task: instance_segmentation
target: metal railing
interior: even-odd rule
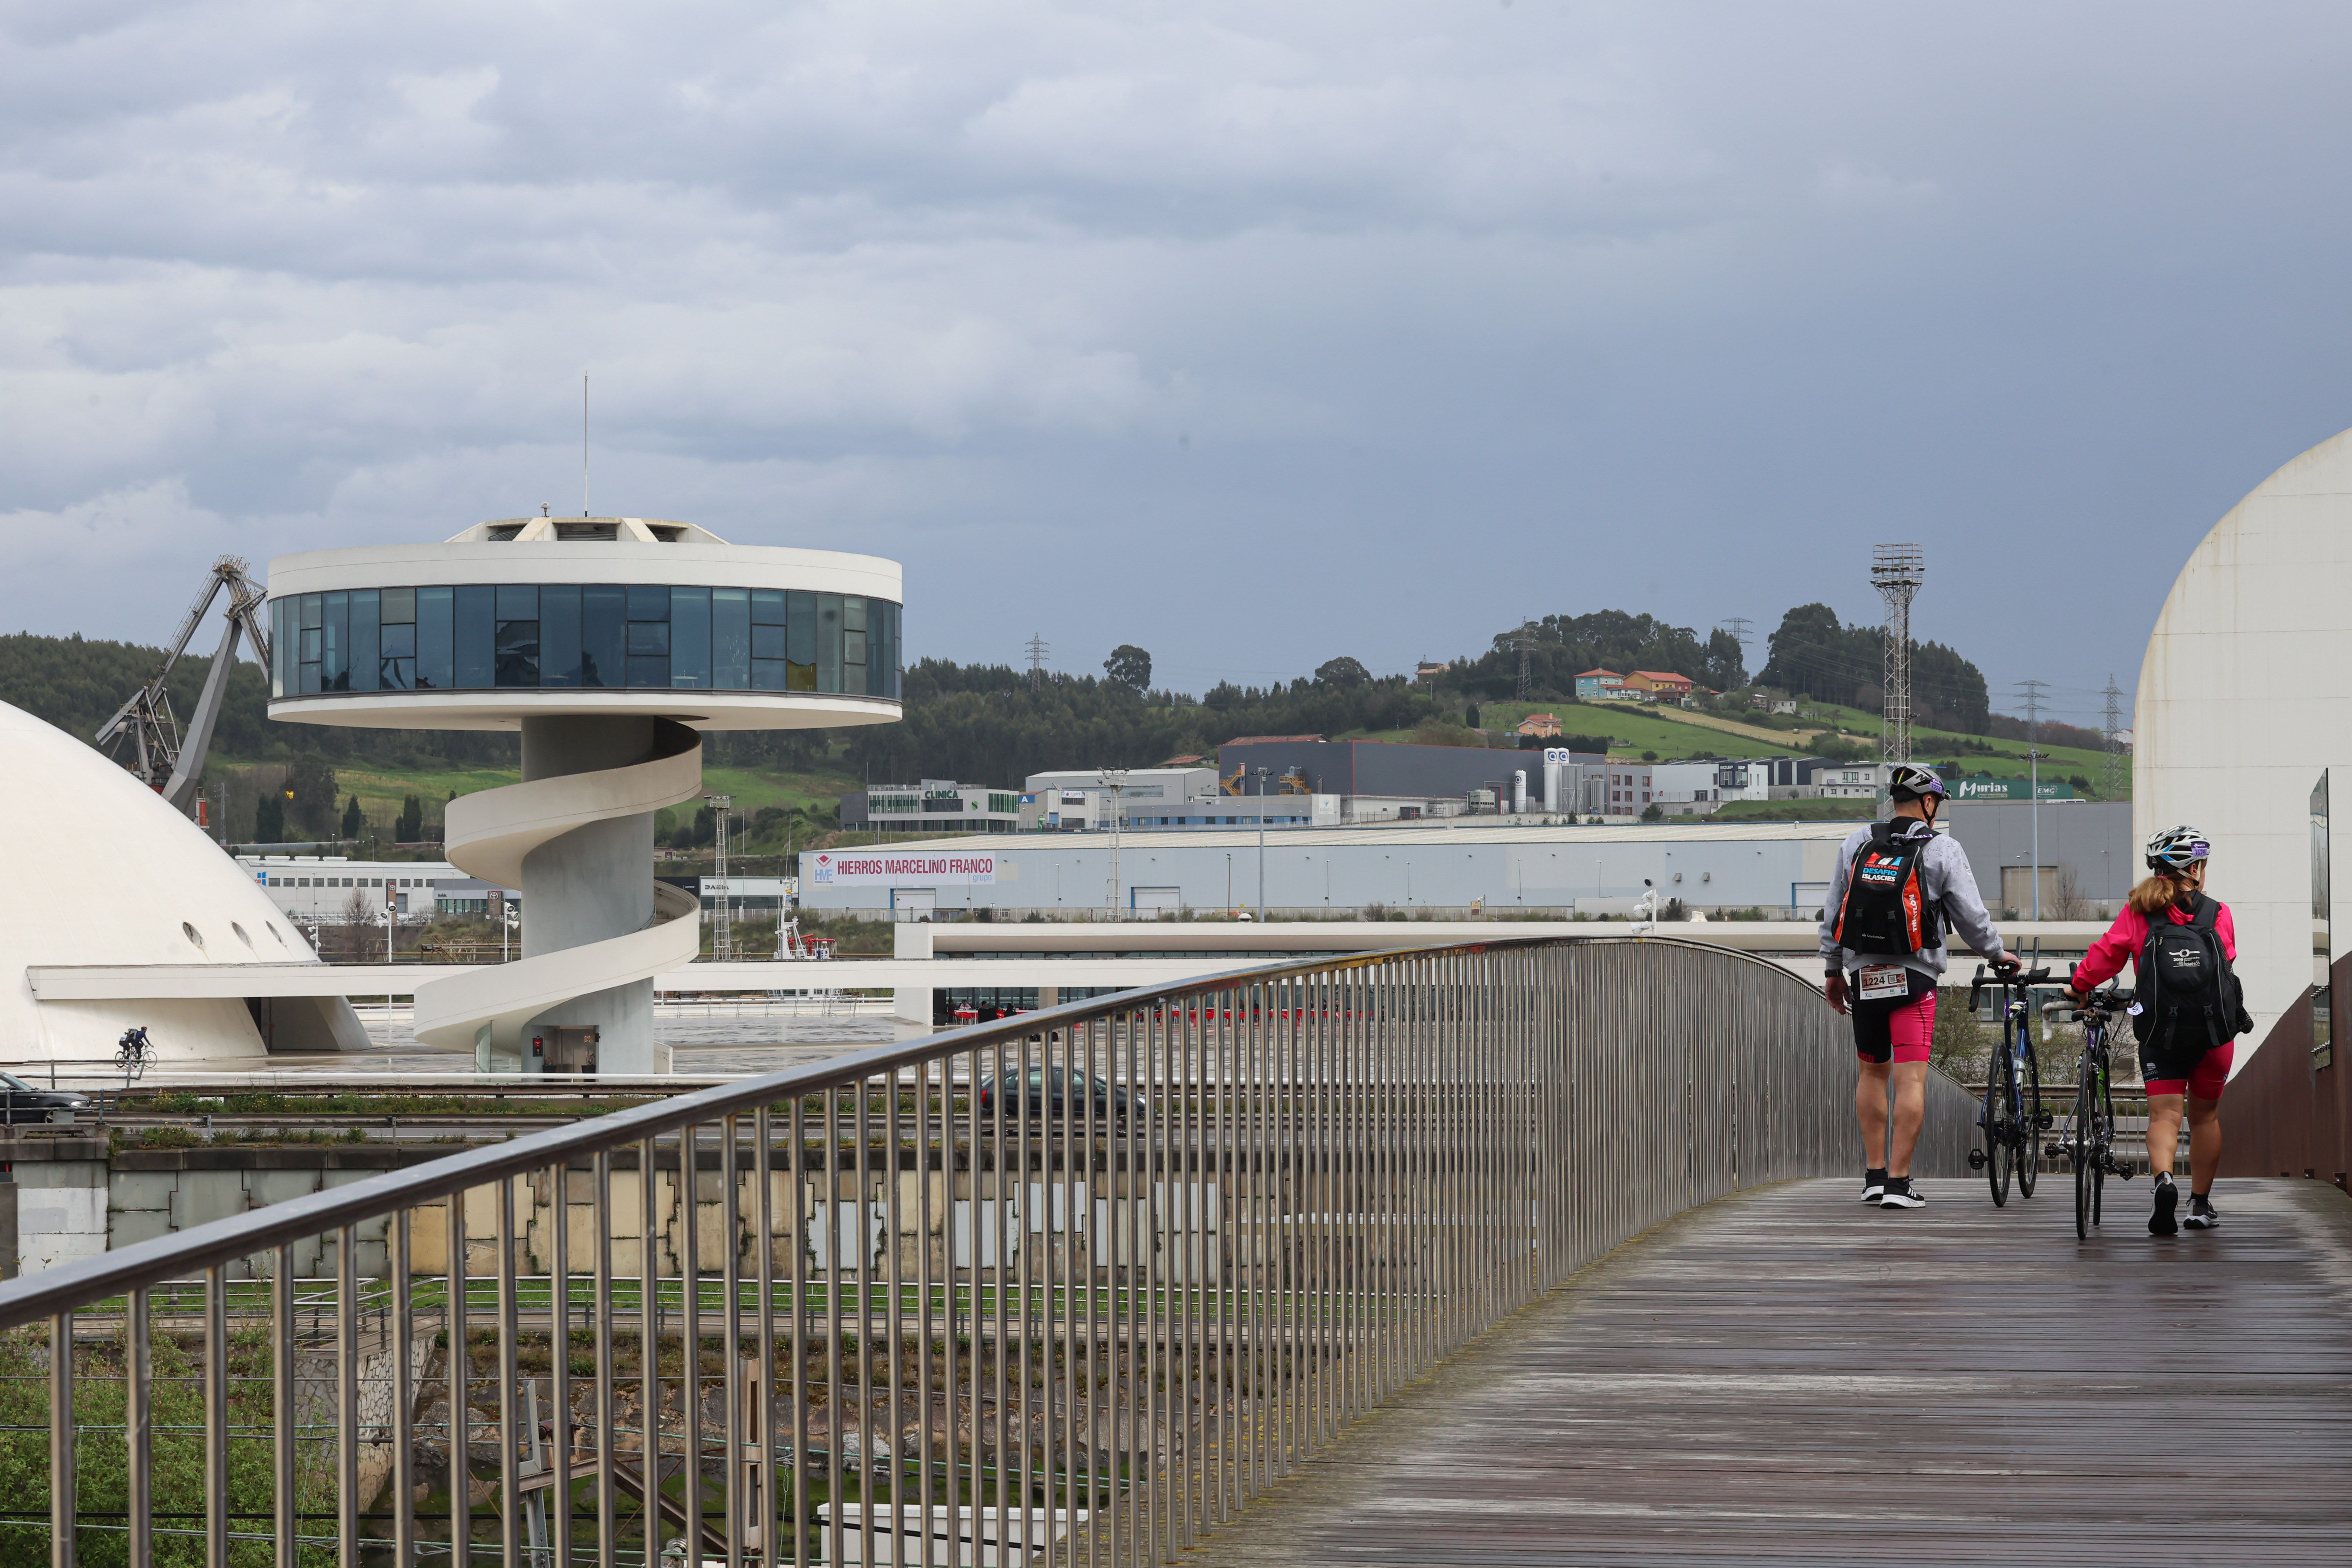
[[[1672,939],[1551,939],[1298,962],[1103,997],[654,1103],[263,1208],[0,1285],[0,1392],[45,1419],[49,1494],[5,1500],[0,1528],[48,1531],[52,1562],[321,1563],[445,1557],[530,1565],[877,1562],[1145,1564],[1193,1544],[1365,1411],[1490,1325],[1652,1223],[1743,1186],[1855,1168],[1851,1037],[1812,991],[1770,963]],[[1934,1074],[1921,1171],[1960,1171],[1975,1107]],[[40,1424],[21,1420],[0,1442],[38,1443]]]

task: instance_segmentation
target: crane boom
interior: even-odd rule
[[[271,650],[257,611],[266,595],[248,575],[245,559],[226,554],[215,561],[155,672],[95,734],[96,744],[184,812],[191,803],[224,700],[241,635],[266,666]],[[168,679],[224,588],[230,596],[224,615],[228,623],[184,739],[168,692]]]

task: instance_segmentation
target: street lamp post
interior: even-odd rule
[[[1114,921],[1119,919],[1118,901],[1120,894],[1121,797],[1128,777],[1128,769],[1104,769],[1099,772],[1100,782],[1109,801],[1108,879],[1108,917]]]
[[[397,923],[396,893],[387,886],[382,916],[386,931],[386,959],[388,967],[394,963]],[[394,993],[387,992],[387,1010],[393,1006],[394,1000]]]
[[[2042,919],[2041,898],[2041,869],[2039,847],[2039,806],[2038,765],[2042,754],[2037,747],[2030,745],[2028,754],[2030,765],[2029,789],[2031,804],[2032,842],[2032,919],[2037,922]]]
[[[1265,892],[1265,808],[1264,805],[1266,780],[1270,770],[1266,765],[1259,765],[1255,770],[1258,782],[1258,871],[1259,889],[1257,919],[1262,922],[1266,919]]]

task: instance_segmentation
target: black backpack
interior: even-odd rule
[[[2242,990],[2230,963],[2216,928],[2220,904],[2199,892],[2188,924],[2176,923],[2168,918],[2150,917],[2147,939],[2137,959],[2137,1010],[2132,1015],[2136,1036],[2144,1046],[2210,1048],[2251,1030],[2253,1023],[2242,1005]]]
[[[1897,839],[1891,823],[1873,823],[1869,840],[1859,847],[1848,869],[1846,892],[1832,933],[1837,943],[1847,950],[1865,953],[1910,954],[1931,950],[1942,944],[1939,910],[1925,894],[1919,864],[1925,849],[1934,839],[1932,833]]]

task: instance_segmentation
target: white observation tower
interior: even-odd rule
[[[901,573],[898,563],[854,553],[730,545],[699,527],[652,519],[546,517],[481,523],[442,543],[331,550],[278,557],[269,567],[272,717],[303,722],[404,729],[520,730],[523,782],[451,801],[445,822],[447,858],[467,872],[521,893],[523,958],[419,985],[415,1033],[427,1045],[473,1047],[483,1066],[504,1057],[527,1070],[655,1071],[652,977],[691,963],[699,953],[698,900],[652,878],[654,813],[702,795],[700,731],[834,727],[899,718]]]

